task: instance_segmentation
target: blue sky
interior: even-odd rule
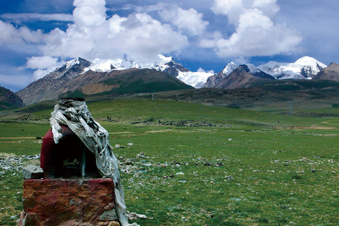
[[[221,71],[225,65],[232,61],[238,63],[252,63],[257,66],[268,61],[293,62],[303,56],[311,56],[324,63],[339,62],[339,47],[338,43],[339,27],[339,5],[337,0],[325,0],[321,1],[309,0],[200,0],[165,0],[161,1],[151,0],[138,1],[133,0],[3,0],[0,3],[0,85],[14,91],[18,91],[61,65],[66,61],[76,57],[82,57],[89,60],[97,58],[106,59],[116,59],[126,57],[132,60],[143,62],[156,60],[158,54],[170,56],[190,70],[195,72],[199,69]]]

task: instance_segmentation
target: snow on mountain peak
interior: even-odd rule
[[[227,76],[231,73],[238,67],[240,66],[238,65],[233,62],[230,62],[232,63],[227,64],[223,70],[222,73],[226,75]]]
[[[123,70],[131,68],[137,68],[142,69],[144,68],[153,69],[167,73],[167,69],[172,69],[177,70],[177,78],[183,82],[196,88],[201,88],[206,82],[208,77],[212,76],[215,73],[211,72],[206,72],[203,70],[196,72],[191,72],[184,68],[179,64],[174,61],[172,57],[167,57],[159,54],[157,59],[153,62],[147,63],[143,63],[135,62],[125,59],[118,59],[114,60],[110,59],[103,60],[97,58],[92,61],[90,66],[84,69],[82,73],[84,73],[90,70],[97,72],[109,72],[113,70]],[[75,64],[78,63],[78,59],[74,59],[74,60],[67,62],[67,67],[70,67]]]
[[[222,73],[226,76],[227,76],[233,72],[233,71],[239,67],[239,65],[234,63],[235,62],[230,62],[232,63],[227,64],[223,70]],[[243,64],[247,66],[250,71],[250,73],[256,73],[258,70],[256,66],[252,64]]]
[[[163,55],[159,54],[157,59],[153,62],[145,63],[136,62],[126,59],[114,59],[116,60],[108,59],[94,59],[89,66],[84,69],[83,73],[90,70],[98,72],[109,72],[113,70],[123,70],[131,68],[137,68],[141,69],[144,68],[153,69],[171,74],[179,79],[183,82],[196,88],[201,88],[206,83],[208,78],[215,74],[211,72],[206,72],[203,70],[199,70],[196,72],[190,72],[179,64],[174,61],[172,57],[167,57]],[[309,56],[305,56],[292,63],[280,63],[272,61],[257,67],[252,64],[245,64],[248,68],[250,73],[254,74],[263,72],[277,79],[310,79],[318,73],[321,69],[326,67],[326,65]],[[231,63],[227,64],[222,71],[222,76],[227,76],[240,66],[232,61]],[[77,58],[70,61],[66,62],[65,66],[69,69],[75,65],[82,64],[83,59]]]
[[[166,63],[171,61],[174,59],[171,57],[165,57],[164,55],[160,54],[158,56],[162,63]]]
[[[257,72],[258,71],[257,67],[256,67],[252,64],[245,64],[249,69],[251,74],[252,72],[253,74]]]
[[[194,87],[195,88],[202,88],[205,83],[206,83],[208,78],[214,75],[214,73],[212,72],[207,72],[203,70],[202,70],[195,72],[180,72],[179,70],[179,74],[177,78],[183,82]]]
[[[85,69],[85,72],[89,70],[100,72],[108,72],[114,69],[117,70],[122,70],[132,68],[144,68],[155,69],[159,71],[165,70],[168,66],[165,64],[173,61],[172,57],[166,57],[160,54],[159,53],[158,58],[158,59],[153,62],[148,63],[144,63],[134,62],[130,60],[126,59],[118,59],[114,60],[110,59],[100,59],[96,58],[91,62],[91,66]]]
[[[326,67],[326,65],[322,63],[311,57],[306,56],[299,59],[294,63],[280,63],[272,61],[269,62],[265,64],[258,66],[258,69],[278,79],[310,79],[318,73],[321,69]]]
[[[297,60],[295,63],[296,64],[307,66],[309,66],[314,70],[320,72],[319,67],[324,68],[326,67],[326,65],[318,61],[314,58],[308,56],[304,56],[306,57],[303,57]]]
[[[78,58],[80,57],[76,58],[67,62],[66,63],[66,68],[68,69],[74,66],[75,65],[80,64],[80,58]]]

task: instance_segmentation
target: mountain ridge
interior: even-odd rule
[[[24,104],[21,98],[14,93],[8,89],[0,86],[0,110],[10,109],[24,106]]]
[[[232,62],[226,65],[223,70],[217,73],[207,72],[201,69],[196,72],[191,72],[180,64],[174,61],[172,57],[167,57],[159,55],[159,59],[150,63],[140,63],[125,59],[111,60],[104,60],[96,59],[91,62],[80,57],[67,62],[62,66],[44,77],[30,84],[25,88],[15,93],[22,99],[25,104],[31,104],[39,101],[57,99],[62,93],[74,93],[76,90],[84,95],[95,95],[115,89],[122,89],[116,84],[104,84],[100,82],[113,72],[117,75],[120,73],[128,73],[128,70],[137,70],[148,69],[164,73],[178,79],[190,87],[199,88],[207,88],[234,89],[248,87],[258,82],[266,82],[270,80],[299,79],[329,79],[323,76],[318,78],[316,74],[323,72],[326,65],[311,57],[306,56],[299,59],[293,63],[280,63],[271,61],[257,67],[252,64],[248,64],[238,65]],[[85,74],[86,79],[80,77]],[[135,86],[132,90],[138,90]]]

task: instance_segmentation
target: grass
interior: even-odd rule
[[[170,101],[122,100],[89,103],[89,108],[94,117],[110,132],[110,141],[113,148],[117,143],[127,148],[115,148],[114,152],[122,161],[133,160],[135,168],[130,168],[126,174],[122,168],[122,183],[124,187],[126,203],[129,211],[145,214],[152,218],[136,221],[141,225],[338,225],[338,192],[339,154],[337,150],[337,138],[339,134],[339,119],[334,117],[319,118],[305,117],[296,117],[268,112],[249,111],[240,109],[214,107]],[[42,136],[49,128],[48,123],[24,122],[0,123],[0,153],[20,155],[39,153],[40,145],[35,136]],[[22,209],[21,196],[23,179],[19,173],[0,169],[0,225],[15,225],[15,219]],[[197,127],[179,127],[158,122],[176,122],[189,120],[211,122],[212,127],[203,126]],[[30,113],[34,117],[51,114],[49,110]],[[328,112],[339,113],[339,108],[333,108]],[[142,152],[146,155],[144,159],[136,156]],[[317,112],[326,113],[328,109],[317,109]],[[214,125],[228,125],[224,127],[214,127]]]

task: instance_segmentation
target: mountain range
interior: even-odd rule
[[[310,80],[329,80],[339,81],[339,66],[333,63],[327,67],[322,63],[311,57],[303,57],[293,63],[280,63],[272,61],[257,67],[252,64],[247,64],[239,65],[232,62],[226,65],[224,69],[218,73],[208,72],[201,70],[197,72],[192,72],[173,60],[173,58],[159,55],[159,59],[151,63],[139,63],[128,60],[104,60],[96,59],[91,62],[82,58],[77,58],[67,62],[61,67],[57,69],[40,79],[30,84],[25,88],[16,93],[23,101],[27,105],[46,100],[53,100],[57,99],[61,96],[70,96],[74,95],[86,97],[87,96],[104,95],[112,97],[127,94],[146,93],[187,89],[202,88],[233,89],[250,87],[254,84],[278,80],[292,79],[297,80],[303,79]]]

